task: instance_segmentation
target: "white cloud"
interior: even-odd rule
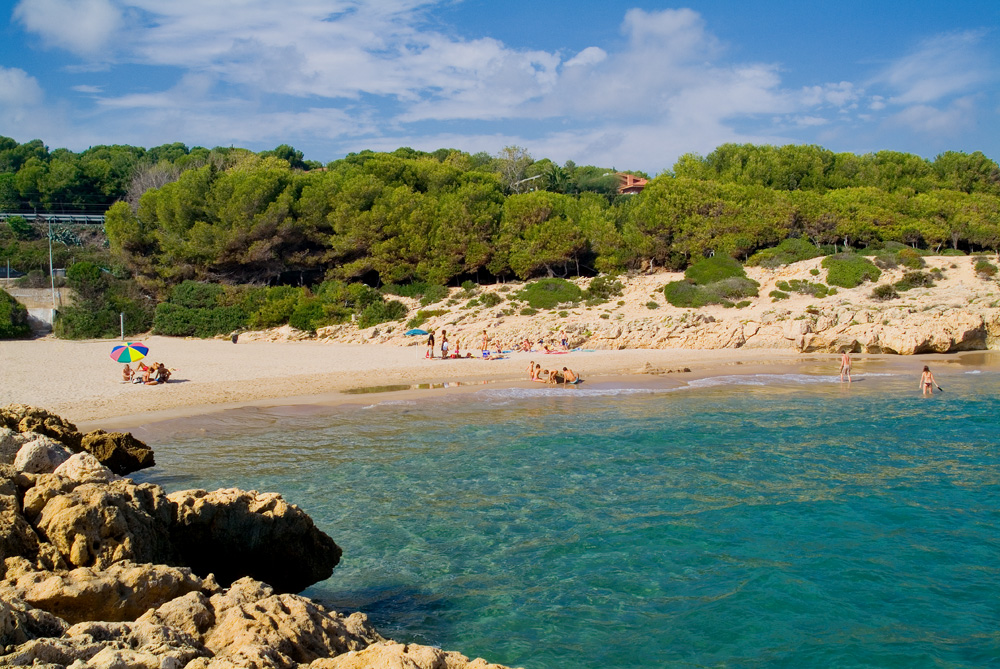
[[[63,49],[84,56],[99,55],[122,25],[122,14],[111,0],[22,0],[14,9],[13,17],[25,27],[27,31],[39,35],[47,46]]]
[[[933,103],[957,94],[965,93],[973,90],[990,76],[985,65],[986,61],[978,51],[984,35],[983,31],[967,31],[943,35],[924,41],[917,50],[893,62],[874,78],[874,82],[887,86],[897,93],[889,99],[892,103],[904,105]]]
[[[887,122],[891,125],[904,125],[918,132],[930,135],[956,136],[965,130],[975,125],[976,118],[974,101],[971,95],[957,99],[942,110],[929,105],[913,105],[893,115]]]
[[[45,96],[36,79],[30,76],[23,70],[16,68],[8,68],[0,67],[0,105],[7,108],[22,108],[34,106],[40,104]]]
[[[88,94],[100,94],[104,90],[102,86],[84,85],[76,85],[71,87],[71,90],[81,93]]]
[[[601,48],[592,46],[584,49],[575,56],[564,63],[564,67],[570,67],[594,65],[603,61],[607,58],[608,54]]]

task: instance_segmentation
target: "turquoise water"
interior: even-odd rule
[[[997,436],[1000,375],[972,373],[937,378],[947,392],[923,399],[916,390],[916,377],[868,377],[847,387],[823,377],[761,376],[720,379],[672,392],[607,388],[486,390],[464,395],[429,394],[430,401],[382,403],[363,409],[242,410],[188,424],[183,432],[151,439],[159,465],[143,477],[173,489],[229,487],[275,490],[305,509],[345,550],[334,577],[304,592],[341,610],[365,610],[387,637],[442,647],[529,669],[568,667],[977,667],[1000,664],[1000,442]]]

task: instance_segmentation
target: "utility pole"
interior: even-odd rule
[[[53,325],[54,327],[54,322],[56,307],[56,298],[54,280],[52,246],[51,219],[48,219],[48,242],[49,250],[50,272],[52,303],[52,317]]]

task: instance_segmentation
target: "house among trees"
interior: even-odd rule
[[[618,194],[638,194],[644,189],[649,179],[638,177],[631,174],[623,173],[618,173],[615,175],[619,178]]]

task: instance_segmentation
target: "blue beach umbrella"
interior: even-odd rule
[[[412,329],[405,332],[403,336],[413,336],[428,335],[430,332],[420,329]]]
[[[140,342],[127,342],[127,343],[115,346],[111,352],[110,356],[114,361],[122,363],[131,363],[143,359],[148,353],[148,347]]]

